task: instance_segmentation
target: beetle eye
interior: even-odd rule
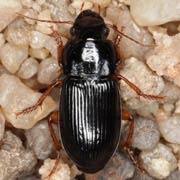
[[[71,35],[75,35],[75,28],[73,26],[70,30]]]
[[[104,35],[107,36],[108,36],[109,32],[109,30],[110,29],[106,28],[104,30]]]

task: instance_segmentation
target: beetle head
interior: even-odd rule
[[[85,39],[87,38],[102,39],[106,38],[109,33],[109,29],[106,26],[102,17],[98,14],[90,10],[86,10],[82,12],[81,12],[78,17],[77,17],[73,26],[71,29],[71,35],[75,37],[76,38]]]

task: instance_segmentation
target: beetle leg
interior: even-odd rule
[[[134,120],[131,114],[125,110],[122,110],[122,120],[126,120],[130,121],[130,126],[129,130],[130,128],[129,132],[128,137],[124,145],[125,147],[129,147],[131,144],[133,134],[134,130]]]
[[[142,168],[134,154],[134,153],[130,148],[132,140],[134,129],[134,120],[131,114],[125,110],[122,110],[122,118],[123,120],[127,120],[130,121],[130,124],[128,136],[126,141],[123,146],[125,151],[127,151],[128,154],[133,163],[141,173],[144,173],[144,169]]]
[[[58,112],[56,111],[52,113],[51,114],[49,117],[48,121],[48,125],[50,132],[52,138],[56,149],[57,151],[57,156],[56,161],[53,167],[53,169],[52,169],[47,177],[47,179],[51,179],[50,178],[55,171],[56,171],[59,161],[60,157],[60,153],[59,153],[61,149],[61,146],[59,141],[56,135],[52,125],[53,123],[57,124],[58,122]]]
[[[45,179],[50,180],[51,177],[55,172],[58,166],[60,160],[60,156],[59,151],[54,165],[52,169],[48,175]]]
[[[48,125],[50,132],[52,138],[57,151],[60,151],[61,147],[60,143],[59,142],[58,138],[57,138],[52,125],[54,123],[56,123],[57,125],[58,121],[58,112],[56,111],[52,113],[51,114],[49,117],[48,121]]]
[[[57,80],[52,84],[47,88],[47,89],[41,96],[35,105],[29,107],[22,110],[18,112],[16,112],[16,116],[23,114],[29,113],[37,109],[39,105],[40,106],[41,106],[46,97],[49,95],[54,88],[62,85],[62,80]]]
[[[132,89],[140,96],[141,96],[147,99],[154,100],[159,100],[157,99],[162,100],[166,97],[164,96],[159,96],[147,94],[143,93],[136,85],[131,82],[126,78],[123,76],[119,74],[117,74],[119,75],[115,74],[115,79],[120,80],[122,80]]]
[[[58,49],[58,63],[60,67],[62,64],[62,51],[64,47],[62,39],[60,34],[52,27],[51,26],[52,34],[52,35],[55,39],[57,43]]]

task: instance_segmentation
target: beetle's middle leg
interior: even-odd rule
[[[35,110],[40,106],[41,106],[45,99],[52,91],[55,87],[61,86],[63,81],[58,79],[59,80],[57,80],[49,86],[46,90],[41,96],[35,105],[29,107],[22,110],[18,112],[16,112],[16,114],[17,116],[23,114],[29,113]]]
[[[163,96],[160,96],[148,94],[146,94],[139,89],[136,85],[131,82],[126,78],[123,76],[119,74],[116,74],[114,75],[115,79],[119,80],[123,80],[129,87],[135,91],[138,95],[143,97],[147,99],[156,100],[162,100],[166,97]]]
[[[57,137],[56,136],[55,131],[54,133],[54,129],[52,125],[53,123],[57,124],[58,122],[58,112],[56,111],[54,112],[52,112],[49,117],[48,121],[48,125],[50,132],[52,138],[55,146],[56,150],[59,151],[61,150],[61,146]]]
[[[134,131],[134,120],[132,116],[128,111],[124,110],[122,110],[122,118],[123,120],[127,120],[130,121],[130,124],[128,136],[123,146],[125,151],[127,151],[128,154],[133,163],[137,168],[139,171],[143,173],[144,171],[140,164],[139,163],[136,157],[135,156],[134,152],[132,151],[130,147],[131,147],[132,139]]]

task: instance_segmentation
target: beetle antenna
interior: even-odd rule
[[[151,44],[147,45],[149,44],[144,44],[136,40],[129,36],[118,30],[116,26],[111,24],[105,24],[108,26],[118,33],[119,34],[129,39],[138,44],[142,46],[149,47],[154,47],[155,45],[156,44]]]
[[[73,22],[71,21],[60,21],[48,20],[38,19],[30,17],[27,16],[20,13],[15,13],[18,14],[20,16],[24,17],[25,18],[32,19],[30,20],[35,20],[41,22],[51,23],[62,24],[63,23],[68,24],[72,24],[73,26]]]

